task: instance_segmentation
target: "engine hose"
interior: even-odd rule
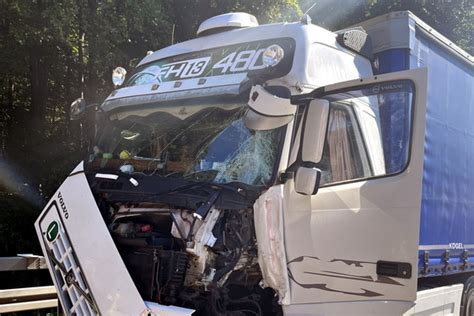
[[[227,265],[219,270],[217,270],[214,276],[213,281],[215,283],[216,283],[225,275],[233,269],[239,260],[241,255],[241,254],[240,250],[236,249],[235,251],[235,255],[232,261]]]

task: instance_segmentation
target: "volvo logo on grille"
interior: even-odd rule
[[[48,225],[46,235],[47,239],[49,242],[53,242],[58,237],[59,233],[59,223],[55,221],[53,221]]]
[[[64,200],[62,196],[61,192],[58,192],[58,196],[59,202],[60,205],[65,218],[68,219],[69,215],[68,211],[64,202]]]

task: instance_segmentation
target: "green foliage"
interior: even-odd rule
[[[225,0],[196,0],[192,1],[186,0],[172,0],[167,3],[170,13],[174,17],[173,22],[175,25],[177,41],[183,41],[195,37],[196,32],[198,27],[201,22],[210,17],[229,12],[246,12],[255,15],[260,23],[296,21],[301,12],[297,0]]]
[[[5,237],[0,244],[0,256],[13,255],[20,253],[40,253],[40,249],[39,244],[36,239],[36,234],[34,228],[30,223],[34,223],[37,216],[36,207],[27,202],[20,196],[10,193],[0,193],[0,202],[2,206],[2,210],[0,212],[0,236]]]

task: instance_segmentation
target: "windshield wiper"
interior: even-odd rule
[[[209,199],[205,202],[193,213],[193,217],[197,218],[201,220],[206,217],[207,214],[216,201],[220,195],[222,191],[216,191],[211,195]]]
[[[213,181],[217,176],[219,172],[219,170],[213,169],[208,169],[206,170],[200,170],[189,173],[184,175],[183,178],[185,179],[189,179],[193,181]]]
[[[236,182],[228,183],[219,183],[199,181],[193,181],[191,183],[176,187],[166,192],[162,192],[157,195],[167,195],[177,193],[181,193],[187,190],[191,190],[199,188],[209,188],[213,190],[226,190],[231,191],[240,195],[245,191],[247,191],[247,188],[243,188],[240,186],[236,186]]]
[[[101,193],[107,193],[106,200],[112,203],[119,202],[163,202],[195,210],[203,218],[207,211],[203,205],[207,204],[211,206],[215,204],[217,208],[230,209],[239,209],[251,207],[258,196],[264,187],[248,185],[240,182],[221,183],[192,181],[181,178],[151,177],[137,174],[131,175],[120,173],[110,174],[110,178],[101,178],[95,177],[95,173],[88,176],[92,191],[96,194]],[[201,206],[201,210],[197,211]]]
[[[266,188],[262,186],[254,186],[239,182],[222,183],[206,182],[194,182],[176,187],[166,192],[155,195],[156,198],[163,198],[183,195],[188,191],[191,195],[204,197],[208,197],[205,203],[209,202],[211,207],[214,203],[217,208],[230,209],[240,209],[248,207],[251,207],[262,191]],[[204,209],[199,212],[196,209],[196,213],[205,212],[208,212]],[[201,204],[198,209],[203,205]]]

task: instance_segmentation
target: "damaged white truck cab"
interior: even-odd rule
[[[162,49],[146,56],[127,80],[104,101],[97,113],[97,139],[94,152],[69,175],[36,222],[36,229],[64,310],[69,315],[257,315],[365,314],[403,314],[413,306],[417,295],[418,247],[423,159],[426,86],[426,70],[410,70],[374,76],[369,36],[359,27],[334,33],[311,24],[307,17],[298,22],[259,26],[254,16],[243,13],[231,13],[209,19],[200,26],[197,38]]]

